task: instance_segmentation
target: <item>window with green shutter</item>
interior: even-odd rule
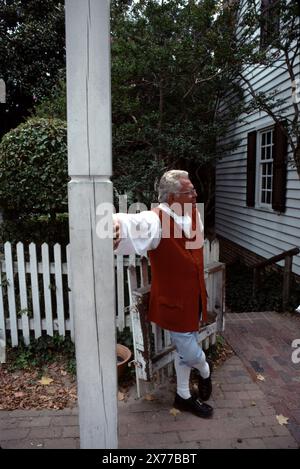
[[[270,209],[279,212],[284,212],[286,207],[286,190],[287,168],[287,138],[285,134],[283,125],[278,122],[275,126],[248,133],[247,140],[247,185],[246,202],[248,207],[253,207]]]

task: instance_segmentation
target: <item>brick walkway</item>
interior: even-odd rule
[[[237,353],[216,369],[213,376],[214,389],[211,403],[215,409],[214,417],[209,420],[201,419],[187,413],[179,413],[176,417],[170,413],[174,394],[174,382],[159,386],[153,393],[155,400],[135,399],[135,391],[132,387],[128,400],[119,402],[119,448],[195,449],[201,448],[297,448],[300,443],[299,433],[300,415],[300,364],[294,366],[291,362],[291,343],[294,338],[300,338],[300,321],[290,317],[285,318],[275,313],[252,313],[240,315],[232,314],[227,316],[226,337]],[[61,411],[0,411],[0,443],[3,448],[79,448],[79,438],[77,409],[66,409]],[[280,425],[275,417],[279,414],[289,417],[289,425]],[[257,380],[257,373],[265,377],[264,381]]]
[[[289,418],[287,427],[300,446],[300,363],[293,364],[291,357],[294,350],[291,345],[294,339],[300,339],[300,316],[269,312],[263,313],[231,314],[227,316],[226,338],[242,361],[252,378],[256,378],[257,374],[261,374],[266,380],[256,382],[270,405],[272,405],[277,413]]]

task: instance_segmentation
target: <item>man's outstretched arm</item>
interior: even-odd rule
[[[152,211],[144,211],[136,214],[130,214],[118,213],[113,216],[113,222],[114,248],[115,254],[122,255],[138,254],[146,257],[147,251],[154,249],[158,246],[161,238],[161,225],[158,215]]]

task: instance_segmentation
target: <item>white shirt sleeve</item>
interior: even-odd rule
[[[154,211],[144,211],[140,213],[134,214],[117,213],[112,216],[120,222],[120,236],[121,240],[119,246],[114,251],[115,254],[120,255],[129,255],[135,253],[142,256],[146,256],[148,250],[155,249],[159,244],[161,237],[161,225],[159,217]]]

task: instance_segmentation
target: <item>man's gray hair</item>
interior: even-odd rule
[[[171,170],[164,173],[160,180],[158,187],[158,198],[159,202],[167,202],[170,193],[178,192],[181,188],[181,184],[180,179],[184,178],[185,179],[189,177],[188,172],[180,170]]]

